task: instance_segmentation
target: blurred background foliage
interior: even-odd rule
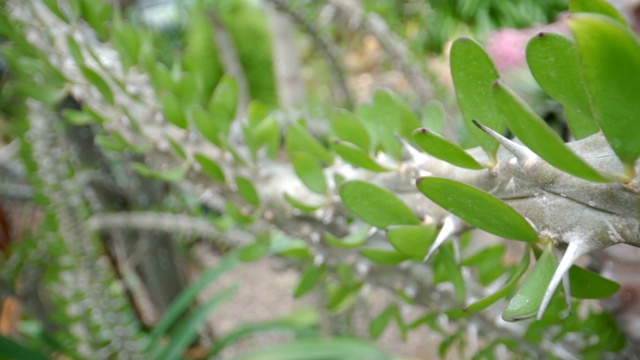
[[[483,332],[475,325],[465,329],[459,313],[434,309],[415,317],[416,294],[398,284],[390,294],[372,291],[348,262],[326,265],[301,240],[270,229],[237,250],[223,242],[209,241],[206,235],[178,234],[155,228],[98,232],[86,253],[58,234],[64,226],[51,186],[60,183],[89,187],[104,208],[96,208],[87,199],[76,200],[71,217],[80,222],[101,211],[149,211],[190,214],[190,219],[203,219],[218,231],[251,228],[257,217],[250,210],[260,207],[251,179],[236,177],[233,188],[240,194],[222,210],[210,208],[180,185],[186,168],[154,170],[143,165],[145,148],[101,129],[103,120],[91,104],[78,103],[66,89],[65,80],[32,46],[22,43],[8,15],[1,15],[3,87],[0,96],[0,150],[22,162],[19,169],[3,164],[0,180],[19,186],[0,194],[0,248],[4,254],[1,288],[0,358],[81,358],[87,354],[105,358],[127,358],[124,349],[162,359],[192,358],[287,359],[388,359],[391,353],[408,358],[459,356],[493,359],[520,351],[514,340],[499,338],[469,355],[467,332]],[[369,157],[371,150],[382,150],[398,159],[402,154],[400,144],[388,139],[395,128],[380,126],[376,119],[398,119],[404,137],[411,137],[412,126],[426,126],[468,148],[477,145],[462,124],[448,72],[448,46],[455,37],[469,34],[484,43],[501,71],[514,73],[508,80],[561,135],[567,132],[560,106],[543,94],[526,73],[525,60],[508,58],[514,43],[523,46],[536,30],[509,33],[500,41],[500,31],[543,26],[556,21],[567,8],[567,1],[432,0],[292,1],[279,0],[113,1],[70,0],[63,13],[90,23],[100,39],[117,50],[124,69],[138,68],[147,75],[163,108],[158,111],[179,128],[193,122],[206,139],[243,161],[216,132],[242,138],[256,160],[260,148],[277,160],[284,139],[282,127],[289,126],[286,151],[298,173],[319,171],[337,153],[377,172],[386,169]],[[581,330],[593,338],[582,354],[596,359],[602,351],[619,351],[626,343],[611,314],[590,309],[585,321],[574,314],[561,319],[562,300],[556,299],[551,305],[556,311],[524,332],[525,343],[543,344],[543,333],[551,328],[557,338]],[[464,298],[463,271],[475,273],[487,287],[500,277],[515,275],[518,258],[503,244],[481,249],[457,267],[452,245],[433,258],[434,282]],[[31,97],[53,105],[55,148],[31,149],[34,135],[25,99]],[[88,279],[72,277],[76,257],[90,256],[103,267],[98,289],[88,295],[80,285],[70,294],[46,295]],[[341,239],[328,233],[321,238],[339,251],[356,248],[366,241],[369,228],[364,227]],[[247,118],[249,126],[239,129],[226,124],[209,137],[197,124],[200,115],[224,119]],[[394,264],[407,260],[409,255],[373,250],[366,255],[375,262]],[[353,136],[349,145],[333,143],[327,155],[328,134],[343,138],[354,132],[372,134],[371,139]],[[224,177],[218,165],[203,155],[197,160],[211,177]],[[430,342],[402,343],[414,329],[428,329]],[[49,179],[42,175],[44,166],[58,167],[59,178]],[[90,309],[105,291],[105,314]],[[297,214],[305,211],[305,199],[289,199]],[[180,141],[173,138],[167,150],[183,156]],[[316,146],[317,153],[301,155],[296,146]],[[466,234],[461,241],[462,251],[475,251]],[[43,86],[29,80],[35,74],[52,81]],[[44,4],[53,10],[66,1],[46,0]],[[291,36],[285,39],[274,36],[279,25]],[[326,182],[310,185],[319,193],[326,193]],[[313,300],[288,301],[292,294],[296,298],[313,293]],[[112,345],[116,334],[131,342]],[[354,127],[338,129],[336,118]],[[17,138],[23,145],[19,151],[10,148]],[[94,327],[80,327],[85,315]],[[48,263],[61,257],[72,262]],[[347,108],[361,121],[351,121]],[[283,58],[296,60],[278,66]],[[377,338],[383,351],[372,345]],[[94,353],[78,345],[93,346]]]

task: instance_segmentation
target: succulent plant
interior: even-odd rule
[[[327,306],[332,312],[351,305],[366,283],[394,290],[398,299],[371,322],[371,335],[376,338],[393,319],[404,333],[425,323],[446,335],[433,319],[444,316],[453,321],[461,319],[495,330],[487,348],[500,344],[538,356],[552,350],[535,336],[535,324],[566,326],[563,335],[579,324],[590,330],[610,318],[597,314],[582,320],[547,311],[561,280],[570,307],[573,298],[606,298],[617,291],[618,284],[573,265],[584,254],[620,243],[640,247],[638,211],[639,191],[640,122],[636,121],[640,83],[640,44],[620,15],[605,1],[572,0],[569,23],[574,38],[543,32],[528,42],[527,61],[538,84],[563,106],[575,141],[566,144],[503,81],[482,47],[469,37],[454,41],[451,52],[451,67],[457,99],[468,130],[480,147],[466,150],[427,127],[396,94],[381,91],[351,112],[335,111],[326,138],[313,136],[303,120],[283,121],[256,102],[249,106],[246,118],[236,118],[238,84],[232,77],[222,76],[215,86],[195,86],[197,79],[212,77],[207,67],[193,66],[193,52],[169,72],[149,45],[154,34],[123,24],[108,5],[78,0],[63,6],[52,0],[28,2],[8,1],[0,20],[0,30],[12,43],[5,53],[19,83],[14,89],[22,100],[22,114],[31,130],[22,133],[24,157],[50,219],[45,245],[60,271],[50,273],[48,289],[64,314],[78,310],[76,297],[93,284],[121,284],[106,267],[96,231],[119,227],[149,227],[146,217],[158,220],[155,230],[196,232],[238,248],[238,259],[249,261],[269,253],[302,261],[303,274],[294,294],[300,297],[324,282],[328,296]],[[99,130],[94,142],[101,153],[139,161],[126,163],[127,170],[171,184],[177,189],[194,194],[217,215],[213,225],[179,215],[126,212],[105,215],[71,164],[78,164],[71,147],[57,131],[54,119]],[[85,303],[87,329],[106,328],[103,334],[119,333],[131,354],[149,352],[161,335],[136,333],[129,313],[125,311],[122,287],[116,286],[103,297],[89,291]],[[505,245],[488,246],[473,255],[459,253],[468,230],[478,228],[503,238],[525,242],[522,261],[506,268],[499,263]],[[484,313],[493,304],[510,295],[510,301],[501,317],[507,321],[554,316],[552,322],[533,322],[524,340]],[[77,330],[65,340],[83,356],[119,354],[117,347],[106,340],[95,341]],[[591,347],[586,339],[574,352],[620,350],[619,333],[612,331]],[[398,303],[422,304],[430,313],[412,323],[404,322]],[[189,321],[194,324],[229,293],[225,292],[198,308]],[[177,355],[196,334],[192,326],[184,337],[178,335],[170,350]],[[82,108],[60,110],[59,103],[71,96]],[[114,322],[102,322],[109,314],[108,304],[116,304]],[[436,283],[451,282],[454,291],[438,291]],[[458,330],[442,348],[446,349],[462,332]],[[538,260],[527,276],[532,255]],[[469,276],[467,268],[477,269],[477,277]],[[15,279],[21,275],[18,266],[12,267]],[[504,137],[507,127],[517,140]],[[67,265],[77,262],[83,265],[78,270]],[[24,261],[17,251],[13,263]],[[500,279],[502,287],[488,289]]]

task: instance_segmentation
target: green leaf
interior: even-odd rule
[[[548,246],[538,260],[535,266],[526,279],[521,287],[510,301],[507,309],[503,312],[502,317],[505,321],[516,321],[530,318],[536,316],[542,302],[545,292],[558,265],[558,262],[555,257],[551,246]]]
[[[416,128],[420,126],[420,123],[415,115],[399,98],[389,91],[377,91],[374,95],[372,102],[358,106],[356,110],[356,115],[367,129],[370,136],[371,144],[374,151],[381,149],[394,158],[399,160],[402,155],[402,145],[395,135],[395,133],[405,138],[410,137],[411,132]]]
[[[417,181],[418,189],[426,196],[440,206],[472,225],[496,235],[511,239],[530,242],[535,242],[538,238],[536,232],[526,219],[503,201],[480,189],[448,179],[435,177],[425,177]]]
[[[259,207],[260,203],[260,199],[258,194],[254,186],[250,180],[244,177],[238,176],[237,175],[236,179],[236,183],[238,190],[238,192],[246,202],[255,207]]]
[[[436,133],[442,134],[444,126],[446,119],[446,114],[443,104],[436,100],[433,100],[428,104],[424,107],[422,115],[422,122],[423,126],[432,130]]]
[[[300,280],[294,291],[294,297],[298,298],[304,295],[313,289],[318,283],[321,279],[325,272],[326,268],[325,266],[316,266],[310,263],[304,270],[300,276]]]
[[[370,148],[371,142],[368,132],[366,128],[355,115],[345,111],[340,111],[330,119],[333,132],[335,136],[344,141],[351,143],[360,148],[363,152],[368,152]]]
[[[67,94],[61,89],[45,85],[30,84],[24,83],[20,83],[16,85],[20,92],[26,96],[37,100],[42,102],[46,104],[53,105],[59,103]]]
[[[160,320],[150,333],[149,338],[149,349],[159,349],[158,339],[170,329],[187,309],[194,303],[198,294],[207,286],[216,280],[218,277],[234,268],[239,263],[238,258],[236,253],[233,252],[223,258],[219,265],[202,273],[196,282],[191,284],[181,292],[179,296],[173,301]]]
[[[603,0],[569,0],[569,9],[571,13],[582,13],[580,12],[599,14],[606,16],[626,25],[627,23],[623,15],[620,14],[612,4],[607,1]]]
[[[345,338],[337,338],[323,339],[308,338],[269,348],[263,348],[258,351],[244,355],[235,360],[239,360],[329,360],[390,360],[391,358],[370,344],[359,339]]]
[[[118,21],[113,30],[111,41],[118,52],[122,61],[124,69],[129,69],[132,65],[137,64],[139,59],[141,46],[141,38],[139,34],[140,29],[136,28],[131,24]]]
[[[219,57],[220,53],[215,38],[216,30],[214,25],[203,6],[204,2],[198,2],[190,5],[189,21],[184,25],[188,26],[184,34],[184,47],[183,66],[185,71],[193,75],[197,81],[203,97],[201,104],[209,101],[217,84],[219,84],[222,74],[223,69]]]
[[[394,247],[398,251],[412,258],[422,260],[428,252],[429,248],[437,236],[438,230],[435,225],[400,225],[387,228],[387,239]]]
[[[464,302],[466,295],[466,288],[465,281],[460,268],[456,261],[452,245],[447,244],[447,246],[441,246],[438,253],[434,258],[434,267],[439,267],[444,274],[445,274],[446,280],[450,281],[454,286],[457,301],[462,304]]]
[[[365,227],[358,230],[341,239],[338,238],[329,233],[324,233],[323,237],[326,242],[335,247],[348,249],[352,248],[356,248],[364,244],[368,238],[368,234],[370,229]]]
[[[473,313],[484,310],[511,292],[515,287],[520,279],[526,272],[529,266],[530,260],[530,250],[527,248],[523,257],[516,268],[514,272],[504,286],[494,293],[486,297],[471,304],[463,310],[468,313]]]
[[[385,308],[382,312],[371,321],[369,327],[369,331],[372,338],[377,339],[381,336],[391,320],[395,317],[399,310],[396,304],[391,304]]]
[[[208,106],[209,111],[212,115],[216,122],[216,124],[224,136],[227,136],[229,132],[231,123],[234,119],[238,103],[238,86],[235,78],[234,78],[225,74],[216,87]]]
[[[333,156],[316,138],[315,139],[301,123],[295,121],[288,130],[285,140],[287,147],[287,152],[290,156],[295,152],[305,152],[316,157],[321,161],[327,164],[331,164],[333,161]]]
[[[294,170],[306,187],[315,192],[321,194],[326,194],[327,190],[327,185],[322,166],[316,158],[306,153],[301,152],[292,153],[292,162]]]
[[[164,92],[161,96],[161,100],[165,117],[167,121],[183,129],[187,129],[188,125],[187,118],[185,114],[184,110],[177,98],[173,93],[169,92]]]
[[[627,174],[631,177],[635,174],[634,165],[640,154],[640,143],[637,136],[640,132],[640,121],[636,118],[640,108],[640,104],[637,100],[640,93],[640,44],[632,31],[615,20],[599,15],[573,15],[568,24],[575,37],[584,76],[598,122],[610,145],[626,167]]]
[[[92,85],[96,87],[103,97],[108,103],[113,105],[115,102],[114,94],[107,82],[96,72],[90,68],[86,66],[80,66],[80,70],[85,77]]]
[[[391,266],[396,265],[404,261],[409,259],[410,257],[406,255],[393,250],[388,250],[373,248],[363,248],[360,252],[363,256],[369,259],[378,264],[382,265]]]
[[[280,125],[274,117],[267,117],[253,128],[252,134],[257,146],[262,147],[260,146],[266,145],[269,158],[275,159],[280,149],[281,136],[280,135]]]
[[[170,136],[166,136],[166,138],[169,142],[171,146],[174,151],[182,160],[186,160],[187,159],[187,155],[184,149],[181,144],[180,144]]]
[[[56,0],[44,0],[43,3],[47,6],[49,10],[59,18],[64,21],[64,22],[69,23],[69,19],[67,17],[58,5],[58,1]]]
[[[202,171],[213,179],[220,182],[225,182],[225,177],[223,169],[213,160],[206,156],[199,153],[194,154],[194,159],[201,165]]]
[[[554,33],[540,33],[529,41],[526,51],[527,62],[534,77],[544,91],[563,105],[566,115],[569,128],[576,139],[582,139],[599,131],[598,127],[591,109],[591,105],[580,67],[576,44],[570,39],[562,35]]]
[[[588,165],[585,161],[570,150],[557,133],[547,126],[543,119],[536,115],[530,107],[499,80],[493,85],[493,93],[496,106],[504,118],[510,130],[530,149],[551,165],[565,172],[587,180],[599,182],[606,182],[611,181],[599,173]]]
[[[47,360],[51,358],[33,348],[25,346],[8,337],[0,335],[0,349],[2,349],[2,355],[7,357],[7,359],[24,359],[43,360]]]
[[[457,99],[467,127],[472,135],[488,154],[491,162],[495,162],[497,150],[499,146],[498,142],[476,127],[471,123],[474,118],[500,133],[504,130],[503,121],[494,107],[491,92],[491,85],[500,77],[491,59],[478,43],[466,36],[455,40],[451,48],[450,59],[450,66]]]
[[[344,285],[344,281],[342,284],[336,286],[330,287],[328,293],[327,308],[331,311],[337,313],[344,311],[354,305],[360,292],[362,288],[362,284],[356,284]]]
[[[219,130],[213,117],[203,108],[199,106],[196,106],[191,109],[191,118],[196,128],[204,138],[211,143],[220,147],[221,143],[219,139]]]
[[[366,222],[379,228],[386,228],[392,225],[419,225],[419,220],[410,208],[390,191],[380,187],[361,180],[354,180],[343,184],[339,192],[345,207],[351,212]]]
[[[89,125],[95,122],[96,120],[95,118],[86,112],[82,111],[75,110],[69,109],[64,109],[62,113],[65,119],[71,124],[75,126],[82,126]]]
[[[155,355],[162,360],[169,360],[181,358],[182,354],[197,337],[199,328],[208,320],[208,316],[212,311],[220,306],[224,302],[232,297],[237,290],[237,286],[233,286],[228,288],[217,294],[204,304],[197,308],[179,323],[177,324],[175,329],[172,333],[169,345],[159,353]]]
[[[83,18],[96,32],[101,40],[107,39],[108,31],[108,22],[113,16],[113,6],[109,3],[97,1],[85,0],[81,4]]]
[[[502,257],[506,251],[506,247],[504,244],[497,245],[484,248],[460,262],[462,266],[470,266],[475,267],[475,271],[477,274],[478,281],[482,286],[487,286],[503,274],[505,270],[504,266],[502,263]]]
[[[571,293],[572,297],[583,299],[602,299],[607,298],[615,294],[620,288],[619,284],[590,271],[578,266],[572,266],[569,271],[570,285]]]
[[[187,173],[188,169],[184,167],[182,167],[166,170],[157,170],[150,168],[145,165],[141,163],[133,163],[132,166],[135,171],[144,176],[147,177],[163,181],[170,183],[174,183],[183,180]]]
[[[254,127],[261,123],[264,119],[265,120],[269,113],[268,109],[265,104],[256,100],[250,101],[247,111],[247,118],[249,126]]]
[[[69,51],[77,66],[80,67],[84,66],[84,57],[83,55],[80,47],[72,35],[68,35],[67,38],[67,44],[69,48]]]
[[[239,259],[244,262],[253,262],[258,260],[268,254],[269,250],[269,245],[263,242],[257,241],[253,243],[245,246],[239,249],[238,254]]]
[[[415,129],[413,133],[413,139],[420,148],[431,155],[441,160],[443,160],[460,167],[476,170],[483,169],[483,166],[478,163],[475,159],[461,148],[440,135],[432,132],[426,128]]]
[[[287,193],[285,193],[284,196],[286,202],[293,207],[305,213],[311,213],[319,209],[323,206],[323,204],[315,205],[306,204],[299,200],[298,200]]]
[[[352,165],[376,172],[384,172],[389,170],[380,165],[374,160],[370,158],[370,156],[358,147],[350,143],[335,139],[332,144],[332,148],[337,154],[341,156],[343,160]]]

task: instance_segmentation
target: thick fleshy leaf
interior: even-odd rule
[[[354,232],[342,239],[337,238],[331,234],[327,233],[323,235],[324,240],[331,245],[340,248],[355,248],[360,246],[364,244],[368,238],[369,228],[363,228]]]
[[[333,155],[314,137],[308,131],[301,123],[295,121],[288,130],[285,140],[287,147],[287,151],[289,155],[299,151],[308,153],[314,156],[326,164],[331,164],[333,161]]]
[[[78,67],[83,66],[84,66],[84,57],[83,55],[80,47],[74,38],[70,35],[68,35],[67,38],[67,44],[69,48],[69,51],[72,57],[76,63]]]
[[[391,304],[385,308],[382,312],[371,321],[369,328],[370,334],[372,338],[377,339],[384,331],[387,327],[391,320],[395,318],[399,310],[397,304]]]
[[[472,225],[496,235],[511,239],[530,242],[535,242],[538,238],[536,232],[526,219],[503,201],[480,189],[448,179],[435,177],[425,177],[417,181],[418,189],[426,196],[440,206]]]
[[[436,237],[438,230],[435,225],[399,225],[397,226],[393,226],[387,229],[387,239],[398,251],[413,258],[421,260],[424,258]]]
[[[221,166],[218,165],[215,161],[204,155],[197,153],[194,155],[194,159],[199,163],[201,167],[203,172],[208,175],[213,179],[217,181],[224,182],[225,180],[225,176]]]
[[[350,143],[335,139],[332,144],[332,148],[337,154],[341,156],[343,160],[352,165],[376,172],[384,172],[389,170],[379,164],[366,153],[358,147]]]
[[[605,0],[569,0],[569,9],[571,13],[591,13],[600,14],[609,17],[618,21],[623,24],[626,24],[626,20],[616,9],[612,4]]]
[[[310,264],[305,268],[300,277],[300,280],[294,291],[294,297],[297,298],[302,296],[312,290],[318,283],[321,279],[325,271],[325,266],[317,266]]]
[[[586,87],[579,64],[576,44],[570,39],[562,35],[554,33],[540,33],[528,42],[526,52],[527,62],[534,77],[544,91],[563,105],[569,127],[575,138],[580,139],[596,133],[599,129],[595,121]]]
[[[363,123],[371,136],[371,141],[374,151],[381,149],[391,156],[396,159],[400,159],[402,155],[402,145],[394,134],[398,134],[405,138],[410,137],[412,131],[416,128],[420,127],[420,123],[416,116],[397,96],[390,92],[386,91],[377,91],[374,95],[373,101],[359,106],[356,110],[356,115]]]
[[[191,118],[196,128],[205,139],[214,145],[221,146],[219,138],[219,130],[212,116],[205,109],[200,106],[194,106],[191,110]]]
[[[423,126],[428,128],[434,131],[435,133],[442,134],[446,120],[446,114],[443,104],[436,100],[435,100],[425,106],[423,110],[422,116],[422,120]]]
[[[501,82],[497,81],[492,87],[494,100],[497,108],[504,118],[510,130],[530,149],[554,167],[578,177],[597,182],[606,182],[611,181],[592,168],[566,146],[558,134],[554,131],[521,99]]]
[[[186,129],[188,125],[187,118],[183,108],[174,94],[170,92],[165,92],[161,95],[161,99],[163,110],[166,120],[179,127],[183,129]]]
[[[110,104],[114,104],[115,100],[113,92],[110,87],[108,83],[104,80],[102,76],[90,68],[86,66],[80,66],[80,70],[87,80],[95,87],[96,87],[106,101]]]
[[[453,284],[457,299],[459,303],[463,303],[466,296],[466,289],[465,280],[460,268],[456,261],[452,244],[448,244],[439,248],[441,249],[434,257],[433,265],[436,272],[436,282],[447,281]]]
[[[409,259],[410,257],[404,254],[392,250],[388,250],[373,248],[365,248],[360,251],[363,256],[369,259],[378,264],[383,265],[391,266],[396,265],[404,261]]]
[[[503,121],[494,107],[491,92],[491,85],[500,77],[491,59],[478,43],[468,37],[462,37],[455,40],[451,48],[450,63],[452,76],[458,103],[468,129],[479,144],[484,148],[491,160],[495,161],[497,150],[499,146],[498,142],[474,126],[471,122],[474,118],[500,133],[504,130]]]
[[[640,142],[637,137],[640,132],[640,122],[637,118],[640,108],[638,97],[640,93],[640,45],[636,37],[629,28],[610,18],[601,15],[582,14],[574,16],[568,21],[577,43],[582,68],[598,123],[612,148],[625,165],[628,175],[634,174],[633,165],[640,155]]]
[[[477,170],[483,169],[483,167],[470,155],[457,145],[445,138],[433,132],[426,128],[415,129],[413,133],[413,139],[420,148],[431,155],[441,160],[443,160],[460,167]]]
[[[531,318],[537,314],[543,299],[545,292],[558,265],[558,262],[553,253],[552,247],[548,246],[541,256],[521,287],[510,301],[507,309],[503,312],[502,317],[505,321],[516,321]]]
[[[306,153],[301,152],[295,152],[292,156],[291,160],[294,168],[294,170],[306,187],[315,192],[321,194],[326,194],[327,188],[326,181],[322,166],[316,158]]]
[[[252,133],[253,138],[257,146],[261,147],[266,145],[267,149],[267,153],[270,158],[274,159],[277,155],[280,148],[281,137],[280,134],[280,123],[273,117],[268,117],[261,121],[253,128]]]
[[[514,289],[522,275],[524,275],[529,266],[530,260],[530,250],[527,248],[523,257],[513,273],[503,287],[494,293],[486,297],[471,304],[464,309],[465,312],[472,313],[484,310],[496,302],[509,293]]]
[[[345,207],[351,212],[366,222],[379,228],[386,228],[392,225],[415,225],[419,224],[419,220],[410,208],[390,191],[365,181],[355,180],[343,184],[339,192]]]
[[[155,179],[171,183],[174,183],[183,180],[187,172],[187,168],[182,167],[166,170],[156,170],[148,167],[144,164],[140,163],[133,163],[132,166],[135,171],[144,176]]]
[[[502,244],[486,247],[464,259],[461,263],[462,266],[474,267],[474,271],[477,275],[478,281],[482,286],[487,286],[505,273],[505,267],[502,263],[502,258],[506,250],[506,246]]]
[[[331,118],[331,127],[335,136],[344,141],[349,142],[357,146],[362,150],[366,152],[370,150],[371,141],[368,132],[366,128],[355,115],[345,111],[340,111]]]
[[[169,136],[166,136],[166,138],[169,142],[171,146],[174,151],[182,160],[186,160],[187,159],[187,155],[182,145],[179,143],[174,139]]]
[[[602,299],[607,298],[615,294],[620,288],[620,284],[599,275],[583,268],[574,265],[570,268],[569,272],[571,295],[576,298],[587,299]]]
[[[260,199],[258,194],[252,182],[248,179],[244,177],[239,176],[235,178],[238,192],[246,202],[250,204],[255,207],[258,207],[260,204]]]
[[[208,105],[209,112],[212,114],[217,126],[224,135],[227,136],[230,129],[230,125],[234,118],[238,102],[238,86],[235,78],[225,75],[220,81],[216,87]]]
[[[87,113],[83,111],[68,109],[62,110],[62,114],[69,124],[76,126],[82,126],[89,125],[96,122],[96,118]]]
[[[286,202],[290,205],[296,209],[306,213],[311,213],[319,209],[323,206],[323,204],[315,205],[306,204],[299,200],[293,197],[287,193],[285,193],[284,196]]]

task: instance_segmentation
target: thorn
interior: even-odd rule
[[[472,122],[483,131],[493,138],[497,141],[517,158],[519,162],[523,163],[534,158],[537,158],[537,155],[528,148],[522,145],[516,143],[512,141],[501,135],[495,131],[487,127],[474,119]]]
[[[550,282],[545,293],[537,315],[537,320],[540,320],[543,316],[555,291],[561,280],[578,258],[594,249],[593,249],[582,241],[571,241],[568,246],[563,257]]]
[[[439,233],[424,259],[423,262],[427,262],[430,258],[435,252],[445,241],[448,238],[459,229],[459,223],[454,216],[449,216],[445,217],[442,228],[441,228]]]

